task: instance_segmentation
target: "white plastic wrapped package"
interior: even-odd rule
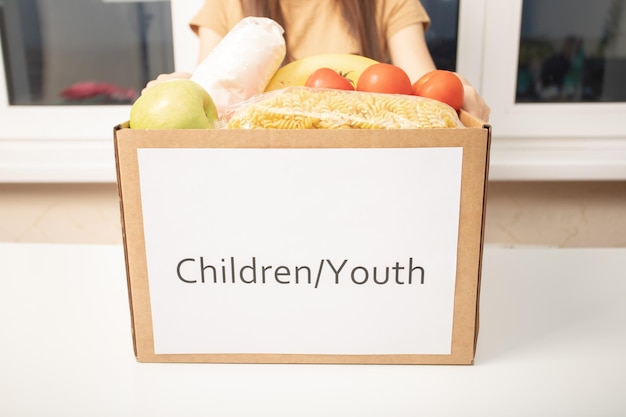
[[[276,22],[268,18],[254,17],[246,17],[239,22],[219,43],[200,64],[193,73],[191,79],[204,87],[214,100],[219,114],[222,114],[226,106],[246,100],[262,92],[274,74],[280,67],[286,55],[286,43],[283,35],[285,30]]]

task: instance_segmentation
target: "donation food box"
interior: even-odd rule
[[[476,349],[484,220],[491,128],[462,112],[461,119],[466,127],[429,129],[258,129],[148,130],[130,129],[127,122],[113,129],[134,347],[139,362],[413,364],[473,364]]]

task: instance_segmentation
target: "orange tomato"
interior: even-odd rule
[[[356,89],[358,91],[383,93],[412,95],[413,91],[410,79],[403,69],[394,65],[386,63],[377,63],[366,68],[358,79]]]
[[[464,87],[462,81],[452,72],[445,70],[434,70],[424,75],[413,84],[413,91],[415,95],[434,99],[445,103],[451,106],[458,112],[463,103],[464,93]]]
[[[351,81],[333,69],[327,68],[320,68],[312,73],[308,78],[305,84],[306,87],[335,89],[346,90],[354,90],[355,88],[351,82]]]

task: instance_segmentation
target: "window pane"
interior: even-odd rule
[[[433,59],[437,68],[456,71],[457,42],[459,5],[459,0],[422,0],[422,4],[427,11],[431,19],[431,23],[426,32],[426,40]]]
[[[626,100],[626,84],[624,74],[626,74],[626,3],[622,0],[596,0],[592,2],[581,0],[523,0],[521,37],[518,66],[516,102],[613,102]]]
[[[0,0],[0,31],[10,105],[121,104],[131,104],[145,84],[161,73],[173,71],[173,54],[170,1],[75,0]]]

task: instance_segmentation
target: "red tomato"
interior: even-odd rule
[[[413,90],[415,95],[434,99],[446,103],[458,111],[461,107],[463,103],[464,93],[464,87],[461,80],[452,72],[445,70],[435,70],[428,73],[423,76],[413,84]]]
[[[351,81],[333,69],[327,68],[320,68],[312,73],[308,78],[305,84],[306,87],[335,89],[346,90],[354,90],[354,87]]]
[[[386,63],[377,63],[370,66],[363,71],[357,82],[356,90],[360,91],[371,92],[412,95],[413,93],[411,82],[407,74],[400,67]]]

